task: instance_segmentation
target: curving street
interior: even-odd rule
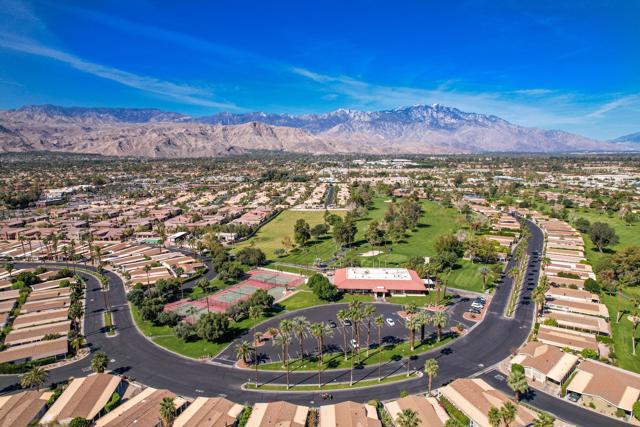
[[[205,362],[188,359],[158,347],[142,335],[134,324],[127,304],[123,282],[114,273],[106,271],[111,285],[108,294],[118,335],[110,338],[103,331],[102,314],[105,309],[105,299],[96,278],[82,273],[87,285],[87,294],[85,322],[85,336],[92,351],[104,351],[110,359],[109,368],[149,386],[169,389],[178,394],[189,397],[222,395],[237,402],[271,401],[276,398],[303,404],[320,404],[320,392],[282,392],[248,391],[241,388],[242,384],[255,379],[253,371],[233,368],[233,363]],[[530,298],[533,285],[524,284],[513,319],[503,316],[513,282],[506,275],[496,291],[483,321],[471,329],[468,334],[446,346],[421,355],[411,362],[413,367],[421,368],[426,360],[434,357],[439,360],[440,370],[433,387],[443,385],[457,378],[482,375],[492,381],[492,367],[507,357],[526,340],[532,327],[535,307]],[[542,395],[532,399],[530,403],[578,425],[620,426],[625,424],[578,408],[557,398]],[[332,391],[335,401],[350,400],[366,401],[372,399],[384,400],[398,397],[401,391],[416,393],[425,391],[426,382],[422,377],[409,380],[351,391]],[[50,381],[56,382],[88,374],[91,356],[79,361],[50,371]],[[526,221],[531,233],[528,246],[529,255],[543,252],[544,234],[534,223]],[[290,372],[291,384],[317,384],[317,372]],[[322,372],[323,382],[349,381],[349,369]],[[260,383],[284,384],[284,372],[261,372]],[[384,376],[406,372],[405,361],[385,363],[382,370]],[[5,393],[18,388],[19,380],[17,376],[1,376],[0,381],[1,392]],[[526,283],[537,283],[540,268],[539,261],[531,260],[527,268]],[[354,377],[355,381],[377,377],[377,366],[355,370]],[[495,384],[502,389],[507,384]],[[37,264],[21,264],[30,267]],[[508,269],[514,264],[511,259]]]

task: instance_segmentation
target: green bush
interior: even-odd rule
[[[49,398],[47,402],[47,406],[49,407],[52,406],[62,393],[63,391],[63,389],[58,387],[58,388],[55,389]]]
[[[511,365],[511,372],[514,373],[518,372],[524,375],[525,374],[525,370],[523,366],[519,364],[515,363]]]
[[[581,351],[581,355],[586,358],[597,360],[599,356],[596,350],[586,348]]]
[[[623,409],[619,408],[617,408],[615,413],[616,417],[621,418],[622,418],[626,417],[626,413]]]
[[[104,408],[106,412],[109,412],[119,405],[121,400],[121,396],[116,392],[114,392],[111,397],[109,401],[105,406],[105,408]]]
[[[636,401],[634,404],[632,409],[633,415],[637,420],[640,420],[640,401]]]
[[[74,417],[69,424],[69,427],[87,427],[91,424],[90,423],[89,421],[81,417]]]
[[[252,405],[246,404],[245,404],[243,409],[242,411],[238,417],[237,427],[245,427],[251,414],[253,409]]]

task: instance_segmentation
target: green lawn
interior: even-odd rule
[[[607,307],[609,311],[611,319],[610,324],[613,336],[613,350],[617,358],[617,365],[622,368],[640,373],[640,351],[636,345],[637,355],[632,356],[632,324],[627,317],[632,307],[631,299],[625,298],[620,298],[620,307],[625,312],[622,316],[619,323],[616,322],[617,311],[618,307],[618,297],[609,295],[602,293],[601,300]],[[627,297],[640,297],[640,289],[634,288],[627,288],[624,293]]]
[[[462,217],[455,208],[446,208],[434,201],[421,201],[423,214],[416,229],[408,233],[403,240],[395,244],[391,244],[386,248],[374,248],[363,239],[369,222],[373,220],[381,221],[387,208],[386,198],[376,198],[372,209],[366,217],[358,222],[358,232],[356,236],[356,247],[349,252],[349,257],[357,257],[362,266],[382,266],[397,267],[414,257],[435,256],[435,242],[439,236],[458,230],[461,226],[458,221]],[[465,260],[461,260],[458,268],[452,271],[449,280],[449,286],[457,288],[482,292],[482,280],[478,272],[482,264],[473,264]],[[381,250],[386,253],[373,257],[361,257],[356,254],[367,252],[371,250]]]
[[[466,260],[462,260],[458,263],[460,268],[457,268],[452,271],[449,278],[450,287],[478,292],[482,292],[483,288],[482,277],[479,273],[479,269],[484,266],[491,268],[492,266],[490,265],[475,263]],[[491,286],[488,278],[487,287]]]
[[[386,298],[388,302],[397,304],[404,305],[412,303],[417,305],[419,307],[423,307],[426,305],[432,305],[438,303],[438,294],[435,292],[431,292],[425,296],[408,296],[404,297],[400,296]]]
[[[274,254],[274,250],[284,248],[282,240],[285,236],[289,236],[293,240],[294,235],[293,231],[295,223],[299,219],[304,219],[311,227],[324,222],[324,211],[296,211],[286,210],[281,213],[275,218],[265,225],[250,239],[237,245],[237,250],[252,245],[263,250],[270,261],[279,261],[288,263],[312,265],[315,259],[319,258],[326,262],[335,252],[336,248],[332,239],[328,236],[321,237],[319,241],[314,239],[303,248],[296,248],[292,250],[284,256],[279,257]],[[332,211],[332,213],[339,215],[344,215],[344,211]]]
[[[619,243],[609,248],[611,250],[616,251],[629,246],[640,246],[640,224],[629,226],[617,215],[610,217],[605,213],[601,213],[587,208],[581,208],[573,211],[577,219],[582,217],[592,222],[603,222],[608,224],[614,228],[619,237]],[[585,233],[583,236],[585,243],[585,250],[587,258],[593,265],[603,257],[606,256],[606,252],[601,254]]]
[[[278,304],[287,311],[291,311],[314,306],[329,304],[329,302],[320,299],[307,288],[303,285],[298,292],[289,297]],[[364,302],[372,302],[374,298],[370,295],[360,295],[345,294],[337,301],[331,303],[348,303],[357,300]]]
[[[585,255],[590,263],[594,265],[613,251],[617,251],[629,246],[640,246],[640,225],[629,226],[617,215],[610,216],[605,213],[600,213],[588,208],[579,208],[572,211],[576,218],[585,218],[592,222],[604,222],[614,228],[619,237],[619,243],[609,248],[608,253],[601,253],[590,240],[587,234],[583,234],[585,245]],[[619,367],[640,373],[640,357],[632,355],[631,343],[632,331],[632,324],[627,318],[627,314],[623,315],[619,323],[615,321],[617,314],[617,297],[603,294],[600,300],[607,306],[611,320],[610,324],[612,331],[614,343],[613,347]],[[640,289],[634,288],[626,288],[623,293],[628,297],[640,297]],[[621,301],[621,308],[628,313],[631,309],[631,301],[624,297]]]
[[[323,360],[323,370],[340,369],[350,369],[353,357],[353,366],[374,366],[381,362],[383,364],[392,360],[400,360],[409,356],[414,356],[429,351],[433,349],[450,343],[455,338],[451,336],[444,337],[439,342],[435,339],[427,339],[421,343],[418,330],[413,352],[411,351],[409,341],[394,345],[383,346],[381,351],[378,349],[371,349],[367,356],[366,349],[362,348],[360,354],[360,364],[355,354],[348,353],[346,361],[343,353],[329,353],[324,355]],[[290,371],[308,371],[317,370],[317,359],[313,358],[307,358],[305,359],[293,359],[289,361],[289,367]],[[260,370],[285,370],[282,361],[258,365]],[[376,334],[373,330],[371,337],[372,345],[376,339]],[[360,338],[364,344],[366,340],[366,333]],[[294,341],[293,346],[298,341]]]

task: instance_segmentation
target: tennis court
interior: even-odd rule
[[[209,296],[193,301],[185,299],[165,305],[164,311],[173,311],[184,317],[189,321],[195,322],[201,315],[211,311],[220,312],[224,312],[229,308],[241,301],[249,299],[257,290],[261,289],[265,290],[277,300],[283,297],[288,290],[299,285],[306,279],[302,276],[261,269],[248,271],[248,278],[236,284]]]

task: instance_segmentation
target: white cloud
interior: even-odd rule
[[[175,83],[148,76],[144,76],[88,61],[63,51],[46,46],[25,38],[17,38],[11,35],[0,33],[0,47],[54,60],[64,63],[76,69],[92,75],[116,82],[126,86],[172,99],[187,104],[216,108],[239,109],[236,105],[231,103],[218,101],[213,99],[213,94],[207,89],[184,84]]]
[[[632,95],[628,95],[617,98],[602,105],[594,111],[588,114],[588,117],[595,118],[600,118],[604,116],[611,111],[637,103],[640,99],[640,94],[636,94]]]

